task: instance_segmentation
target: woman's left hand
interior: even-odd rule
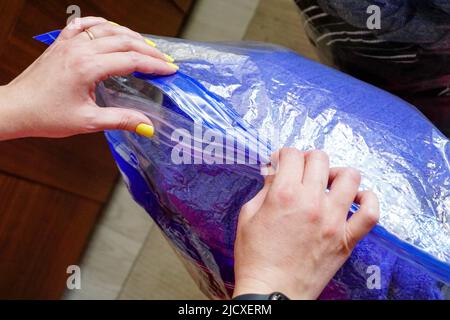
[[[64,137],[84,133],[89,133],[109,129],[136,131],[151,137],[153,130],[150,119],[138,111],[115,108],[100,108],[95,103],[95,91],[97,83],[115,75],[125,75],[137,71],[150,74],[167,75],[175,73],[178,68],[170,57],[158,51],[150,41],[134,31],[97,17],[85,17],[77,21],[77,29],[71,24],[63,30],[57,40],[27,69],[9,84],[0,88],[0,140],[33,136],[38,137]]]

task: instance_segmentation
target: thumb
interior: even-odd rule
[[[266,182],[263,187],[252,199],[242,206],[239,215],[238,222],[239,220],[239,225],[247,224],[256,214],[259,210],[263,204],[270,187],[270,183]]]
[[[124,130],[138,133],[149,138],[153,137],[154,133],[154,127],[150,119],[145,115],[138,111],[134,110],[111,107],[106,108],[96,108],[97,110],[96,124],[97,130]]]

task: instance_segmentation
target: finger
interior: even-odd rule
[[[356,197],[355,201],[360,204],[359,210],[353,214],[350,218],[347,223],[347,232],[348,242],[352,248],[375,226],[378,221],[380,213],[379,212],[379,202],[377,196],[371,191],[364,191],[358,193]]]
[[[279,156],[280,150],[275,151],[270,157],[270,162],[261,166],[260,168],[260,172],[265,178],[267,182],[267,177],[271,177],[271,182],[273,179],[273,177],[276,173],[279,161]]]
[[[177,71],[177,67],[170,63],[132,51],[133,52],[119,52],[94,56],[94,58],[90,61],[86,62],[85,68],[89,69],[89,75],[85,80],[89,83],[105,80],[111,76],[115,76],[126,75],[135,72],[139,72],[148,74],[165,75],[171,75]]]
[[[127,35],[121,35],[117,36],[109,36],[97,39],[90,42],[88,44],[96,54],[104,54],[116,52],[124,52],[133,51],[159,59],[171,62],[173,62],[158,50],[144,42],[141,37],[140,39],[131,37]]]
[[[121,35],[130,37],[144,41],[144,37],[140,34],[126,27],[120,26],[107,21],[102,23],[101,23],[85,29],[84,30],[88,29],[96,39],[113,36],[117,36]],[[76,38],[76,40],[82,40],[84,41],[90,38],[86,34],[80,33]]]
[[[257,195],[245,204],[242,207],[240,211],[238,224],[245,224],[250,221],[259,210],[261,207],[265,199],[270,188],[270,182],[266,181],[263,187],[257,194]]]
[[[70,39],[80,34],[81,33],[85,30],[94,26],[100,24],[107,22],[107,20],[103,18],[99,17],[84,17],[82,18],[76,18],[72,20],[70,24],[65,27],[61,32],[58,38],[60,40],[65,40]]]
[[[313,192],[320,194],[325,192],[327,186],[329,174],[329,160],[328,156],[325,152],[318,150],[313,150],[315,151],[310,151],[305,154],[305,167],[302,181],[304,186]]]
[[[331,200],[334,205],[342,210],[346,217],[349,210],[357,195],[361,180],[361,176],[359,171],[351,168],[331,168],[329,176],[329,192],[327,195]]]
[[[301,184],[303,174],[305,158],[304,160],[304,154],[297,149],[293,148],[282,148],[279,152],[275,153],[272,158],[272,162],[276,168],[275,176],[273,178],[273,187],[281,189],[290,188],[295,188]]]
[[[106,130],[124,130],[134,132],[136,132],[139,125],[145,124],[153,128],[153,124],[149,118],[143,114],[135,110],[116,108],[111,107],[109,108],[100,108],[95,106],[94,117],[90,124],[90,130],[88,131],[94,132]],[[153,134],[148,135],[150,138]]]

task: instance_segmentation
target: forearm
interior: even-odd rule
[[[0,141],[1,141],[19,138],[21,137],[20,130],[20,123],[19,110],[15,106],[14,100],[11,93],[9,86],[0,86]]]

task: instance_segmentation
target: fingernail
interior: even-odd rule
[[[168,62],[173,63],[175,60],[173,57],[167,54],[163,54],[167,61],[170,61]]]
[[[179,69],[179,66],[171,62],[166,62],[166,64],[173,68],[177,70]]]
[[[150,125],[142,123],[136,127],[136,133],[143,136],[150,138],[152,138],[154,135],[154,127]]]
[[[121,26],[119,24],[112,21],[108,21],[111,25],[117,26]]]
[[[153,47],[156,47],[156,44],[151,40],[147,38],[144,38],[145,42],[149,45]]]

